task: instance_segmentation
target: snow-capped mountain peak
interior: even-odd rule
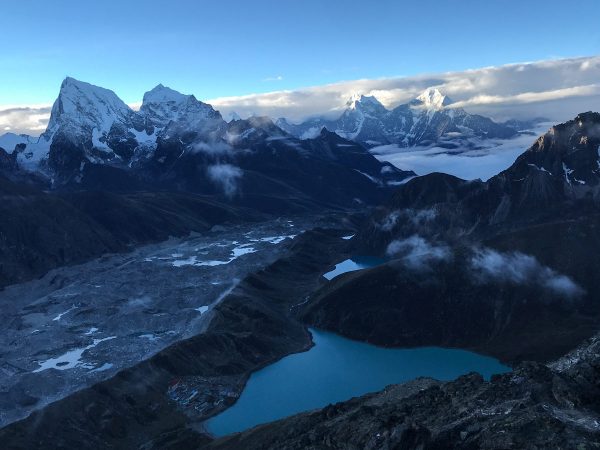
[[[233,121],[240,120],[241,120],[241,117],[235,111],[231,111],[224,119],[225,121],[229,123]]]
[[[51,134],[57,131],[59,127],[76,127],[89,130],[96,129],[101,132],[107,132],[116,119],[125,122],[132,111],[113,91],[68,77],[61,84],[59,95],[53,106],[46,134]]]
[[[389,144],[397,144],[404,147],[441,145],[445,148],[463,148],[479,145],[478,140],[492,138],[510,138],[518,132],[508,125],[498,124],[486,117],[469,114],[461,108],[446,108],[453,102],[436,88],[428,88],[415,99],[405,104],[401,104],[389,111],[375,97],[355,94],[346,102],[346,108],[337,119],[329,119],[325,117],[309,119],[302,123],[294,124],[281,119],[277,124],[289,133],[303,139],[311,137],[324,127],[335,132],[346,139],[354,140],[370,147]]]
[[[169,103],[176,104],[181,103],[185,101],[191,96],[185,95],[161,84],[159,84],[151,90],[145,93],[143,97],[143,104],[147,105],[153,103]]]
[[[349,109],[355,109],[372,107],[379,108],[384,106],[373,96],[366,96],[361,94],[355,93],[349,99],[346,103],[346,107]]]
[[[220,114],[209,105],[198,100],[192,95],[186,95],[160,84],[144,95],[140,113],[147,117],[154,126],[160,128],[164,128],[171,122],[183,121],[191,125],[207,119],[221,119]]]
[[[428,88],[419,95],[413,102],[414,105],[421,106],[427,109],[433,109],[438,110],[443,108],[451,104],[452,102],[450,98],[443,94],[436,88]]]

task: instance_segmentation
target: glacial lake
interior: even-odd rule
[[[337,264],[333,270],[322,275],[327,279],[330,280],[344,273],[360,270],[377,266],[378,265],[383,264],[386,260],[381,258],[369,256],[356,256],[349,259],[345,260]]]
[[[247,429],[301,412],[318,408],[382,389],[387,385],[400,383],[424,376],[442,380],[451,380],[470,372],[478,372],[487,379],[493,374],[508,372],[512,370],[493,358],[462,350],[427,347],[411,349],[388,349],[350,340],[332,333],[311,329],[315,346],[306,352],[290,355],[252,374],[238,401],[230,408],[205,422],[208,431],[218,437]]]

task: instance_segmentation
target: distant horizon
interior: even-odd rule
[[[372,5],[350,0],[286,2],[267,0],[248,2],[206,2],[194,0],[177,0],[166,5],[158,0],[107,0],[84,3],[74,0],[3,2],[0,20],[5,39],[0,57],[0,132],[41,134],[62,80],[67,76],[113,90],[126,104],[139,105],[144,92],[160,83],[213,105],[225,115],[235,110],[242,117],[254,114],[298,120],[314,114],[335,114],[354,91],[376,96],[387,108],[402,103],[427,87],[437,87],[470,110],[501,121],[506,118],[523,118],[542,112],[554,120],[563,120],[582,106],[600,104],[600,62],[600,32],[596,25],[600,4],[595,0],[581,0],[572,10],[578,20],[564,20],[560,15],[566,8],[560,0],[507,0],[500,2],[422,0],[416,3],[382,0]],[[586,96],[589,102],[577,101]]]
[[[425,74],[408,77],[361,79],[263,93],[205,99],[158,80],[153,86],[148,86],[146,92],[161,84],[187,95],[193,95],[200,100],[211,105],[225,117],[234,112],[244,118],[254,115],[267,116],[273,119],[284,117],[293,122],[298,122],[310,117],[318,116],[333,117],[342,113],[348,99],[353,95],[374,96],[388,109],[409,101],[428,88],[436,88],[453,100],[453,107],[462,107],[471,112],[485,115],[497,121],[512,119],[530,119],[541,116],[553,121],[564,121],[578,113],[590,110],[600,110],[600,83],[595,82],[600,78],[600,56],[555,59],[523,63],[511,63],[500,66],[466,70],[461,72],[445,72],[437,74]],[[11,133],[38,136],[45,130],[50,114],[52,103],[32,105],[0,105],[0,134]],[[110,90],[122,99],[119,91],[92,81],[66,75],[71,78]],[[134,110],[138,110],[142,103],[140,99],[134,102],[125,102]],[[60,84],[56,88],[56,97],[59,93]]]

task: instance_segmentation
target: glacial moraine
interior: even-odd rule
[[[80,389],[112,376],[120,370],[148,358],[170,344],[202,332],[213,306],[226,296],[241,279],[273,262],[282,254],[286,240],[301,232],[308,224],[306,219],[282,219],[264,223],[215,228],[211,233],[192,235],[138,248],[128,254],[108,255],[84,264],[54,270],[38,280],[11,286],[0,292],[0,322],[5,324],[0,336],[0,427],[27,416],[30,412]]]

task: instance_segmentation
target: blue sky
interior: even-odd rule
[[[129,0],[76,1],[72,0],[2,0],[0,7],[0,105],[51,103],[56,96],[61,80],[67,75],[112,89],[127,102],[140,101],[144,92],[160,82],[202,99],[296,88],[353,79],[402,76],[460,70],[516,62],[599,54],[600,50],[600,2],[593,0],[572,3],[548,0],[492,1],[442,1],[424,0],[416,1],[262,0],[247,1]]]

